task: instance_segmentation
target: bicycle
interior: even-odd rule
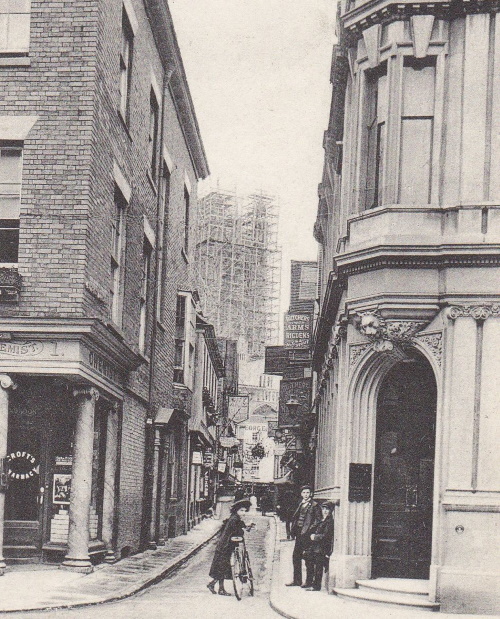
[[[253,596],[254,594],[253,574],[251,569],[249,557],[243,537],[231,537],[231,541],[235,544],[231,557],[231,568],[233,584],[235,595],[238,601],[242,599],[244,590],[248,589],[248,595]]]

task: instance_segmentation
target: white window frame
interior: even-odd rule
[[[19,178],[12,182],[0,182],[0,222],[9,222],[9,225],[0,223],[0,228],[7,230],[17,230],[17,254],[19,250],[20,207],[22,184],[23,160],[23,142],[10,142],[1,140],[0,143],[0,167],[2,164],[2,158],[8,152],[15,153],[19,153],[19,157],[18,170]],[[16,262],[0,262],[2,267],[17,267],[18,263],[18,256]],[[15,204],[8,204],[11,200]]]
[[[7,8],[0,8],[0,53],[15,56],[27,56],[29,52],[30,40],[31,4],[31,0],[12,0],[5,2]]]

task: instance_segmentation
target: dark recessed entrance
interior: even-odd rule
[[[399,363],[390,370],[381,387],[377,404],[376,453],[375,464],[372,566],[372,577],[428,578],[431,556],[432,512],[436,413],[436,383],[431,367],[419,354],[415,359]]]

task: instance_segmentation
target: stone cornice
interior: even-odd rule
[[[476,245],[469,248],[461,254],[459,246],[454,250],[449,247],[438,248],[434,247],[425,248],[404,246],[397,247],[391,246],[372,248],[354,253],[337,256],[338,273],[344,277],[385,268],[421,268],[430,269],[452,267],[500,267],[500,248],[482,247]]]
[[[446,309],[446,314],[449,319],[454,320],[460,317],[470,317],[478,321],[484,321],[491,317],[500,317],[500,303],[496,303],[489,305],[475,305],[451,306]]]
[[[430,2],[415,2],[411,0],[369,0],[348,11],[341,15],[341,23],[349,34],[351,39],[357,39],[362,31],[377,23],[390,23],[391,21],[407,19],[413,15],[433,15],[440,19],[450,19],[462,16],[469,13],[496,12],[500,10],[500,0],[434,0]]]
[[[28,339],[74,340],[87,342],[91,347],[101,351],[117,365],[122,372],[136,370],[143,362],[142,357],[134,351],[101,322],[97,319],[83,318],[53,318],[1,317],[0,322],[0,333],[9,334],[19,339],[23,338]]]

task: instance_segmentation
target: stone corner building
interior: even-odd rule
[[[334,49],[331,77],[334,95],[324,143],[326,154],[315,235],[320,245],[321,307],[316,330],[314,355],[318,425],[316,496],[336,501],[335,549],[330,562],[330,587],[342,595],[364,597],[362,579],[393,578],[421,597],[421,605],[451,612],[494,613],[500,612],[499,557],[500,482],[499,478],[500,260],[500,24],[496,2],[340,1],[337,44]]]
[[[196,217],[196,181],[208,175],[207,163],[166,0],[87,0],[83,2],[28,0],[0,4],[0,346],[0,459],[9,485],[0,487],[0,537],[7,560],[62,560],[64,565],[87,572],[98,557],[114,560],[186,530],[187,421],[191,400],[185,305],[191,302],[192,225]],[[0,569],[6,567],[0,550]]]

